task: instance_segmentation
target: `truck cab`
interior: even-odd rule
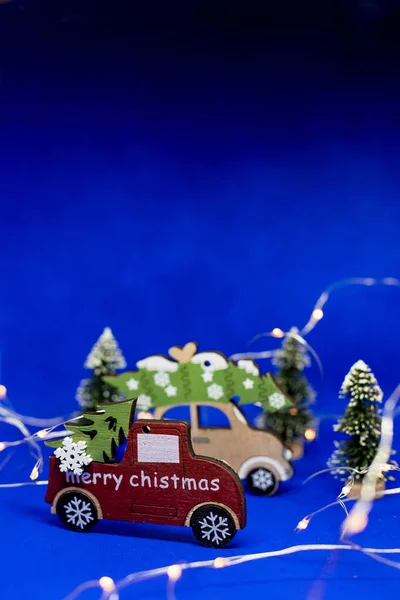
[[[292,457],[291,450],[285,447],[281,440],[273,433],[252,427],[240,407],[232,401],[228,403],[208,402],[194,402],[187,405],[171,405],[157,408],[153,416],[157,419],[166,419],[178,410],[185,410],[185,417],[190,421],[193,447],[196,453],[206,456],[211,456],[224,461],[234,469],[242,480],[246,480],[249,490],[253,493],[259,495],[273,495],[278,488],[280,481],[285,481],[291,478],[293,474],[293,469],[290,461]]]
[[[130,428],[124,457],[120,463],[91,462],[81,475],[60,471],[59,459],[54,456],[50,458],[49,482],[45,499],[51,506],[51,512],[57,514],[67,528],[77,531],[89,531],[99,519],[103,519],[183,526],[190,526],[199,542],[206,546],[223,547],[232,540],[237,531],[246,525],[246,507],[242,485],[235,472],[227,465],[214,459],[196,456],[192,448],[189,423],[180,421],[137,420]]]

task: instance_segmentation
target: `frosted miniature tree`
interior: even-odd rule
[[[365,473],[358,473],[366,470],[371,464],[376,454],[381,434],[381,426],[380,405],[383,395],[375,377],[367,364],[360,359],[351,368],[345,378],[341,387],[339,397],[349,401],[344,415],[334,427],[334,431],[341,432],[351,437],[335,443],[336,448],[327,464],[331,468],[337,468],[336,474],[345,481],[351,475],[357,480],[361,480]],[[352,472],[354,468],[358,472]]]
[[[303,372],[311,363],[310,358],[305,348],[295,337],[299,330],[293,327],[284,339],[281,349],[277,351],[273,362],[278,368],[276,379],[280,387],[291,399],[294,405],[290,410],[265,414],[265,425],[279,435],[284,443],[290,444],[303,437],[305,430],[309,427],[312,420],[312,415],[307,406],[314,400],[315,394]]]
[[[85,362],[85,368],[94,370],[90,378],[82,380],[78,388],[76,396],[77,400],[84,410],[92,410],[103,403],[118,402],[124,399],[124,395],[101,379],[105,376],[115,375],[118,369],[124,369],[126,366],[126,361],[110,328],[106,327],[103,332],[93,347]]]

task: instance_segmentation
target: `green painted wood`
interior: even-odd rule
[[[115,388],[126,397],[134,394],[138,397],[137,408],[141,410],[173,404],[207,401],[228,402],[234,397],[239,397],[241,404],[260,403],[268,413],[284,410],[294,405],[287,394],[283,392],[271,374],[259,375],[259,369],[253,361],[245,361],[251,372],[248,372],[219,352],[210,352],[192,356],[191,362],[178,363],[160,355],[155,355],[138,362],[138,370],[126,371],[119,375],[103,377],[104,381]],[[197,364],[193,361],[204,355],[212,365]],[[213,369],[213,358],[217,367]]]
[[[117,448],[125,442],[133,417],[136,401],[135,399],[131,399],[118,403],[102,404],[97,411],[84,413],[82,416],[64,424],[65,429],[71,432],[71,436],[74,442],[85,441],[87,445],[86,453],[92,457],[93,461],[102,462],[112,462],[115,457]],[[48,441],[46,444],[50,447],[56,448],[62,445],[62,439]]]

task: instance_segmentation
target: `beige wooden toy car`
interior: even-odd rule
[[[172,415],[174,410],[184,408],[191,425],[192,442],[195,453],[199,455],[213,457],[226,462],[236,471],[242,480],[246,480],[249,490],[258,495],[273,495],[278,488],[280,481],[285,481],[291,478],[293,474],[293,469],[291,463],[292,453],[273,433],[252,427],[240,407],[232,402],[227,403],[209,402],[196,402],[186,405],[178,404],[156,408],[154,415],[154,419],[177,418]],[[216,425],[211,425],[210,413],[214,413]]]

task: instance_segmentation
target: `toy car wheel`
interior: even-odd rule
[[[265,496],[269,495],[273,495],[276,491],[279,485],[279,481],[273,472],[263,467],[259,467],[250,471],[247,477],[247,484],[248,488],[253,494]]]
[[[91,530],[98,520],[98,511],[96,505],[90,497],[84,493],[79,491],[68,491],[61,495],[57,502],[56,511],[59,518],[66,527],[74,531],[87,532]]]
[[[193,514],[190,523],[193,533],[198,541],[203,545],[209,547],[220,548],[226,546],[234,537],[236,533],[236,526],[233,518],[229,512],[224,508],[218,505],[210,504],[199,507]]]

